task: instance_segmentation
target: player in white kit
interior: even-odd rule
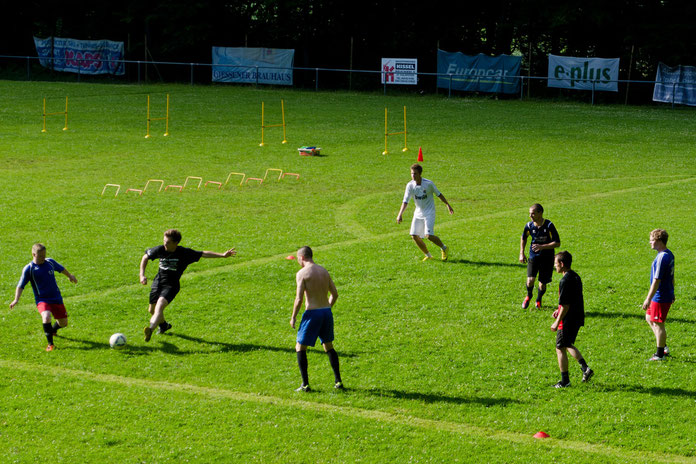
[[[443,244],[439,237],[434,235],[435,213],[434,197],[437,196],[447,207],[450,214],[454,213],[453,209],[444,196],[437,188],[433,182],[422,177],[422,166],[416,163],[411,166],[411,174],[412,180],[407,184],[402,204],[396,219],[397,223],[401,223],[403,213],[407,206],[410,199],[413,198],[416,206],[410,230],[410,234],[418,247],[425,255],[423,262],[433,258],[422,238],[426,238],[441,248],[441,256],[443,261],[447,260],[448,252],[448,247]]]

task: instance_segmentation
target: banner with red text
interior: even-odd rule
[[[106,40],[78,40],[66,38],[50,37],[44,39],[33,37],[40,63],[44,67],[58,71],[93,75],[102,74],[125,75],[125,64],[119,61],[124,57],[124,43]]]

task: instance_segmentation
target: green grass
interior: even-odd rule
[[[70,317],[53,353],[44,352],[45,341],[29,288],[15,310],[0,309],[0,453],[7,462],[660,462],[693,462],[695,450],[696,353],[691,306],[696,298],[693,237],[696,176],[696,118],[691,110],[427,97],[384,97],[376,94],[326,93],[229,87],[137,86],[0,82],[0,242],[4,246],[0,278],[7,304],[36,240],[80,280],[76,286],[58,276]],[[549,387],[559,379],[550,314],[557,297],[557,275],[546,294],[543,311],[521,311],[526,270],[517,261],[519,241],[530,204],[542,202],[584,282],[587,319],[576,344],[597,374],[589,385],[581,384],[578,365],[571,361],[572,388],[560,392]],[[341,295],[335,308],[336,341],[347,391],[337,394],[326,356],[316,349],[309,352],[310,381],[316,393],[299,395],[293,331],[289,326],[297,264],[284,258],[304,244],[314,247],[316,260],[330,270]],[[148,290],[138,283],[138,264],[145,249],[160,243],[163,230],[173,227],[183,231],[183,246],[216,251],[235,246],[239,256],[225,260],[204,260],[189,267],[182,280],[182,291],[166,312],[173,333],[142,342]],[[451,217],[439,202],[436,232],[450,248],[450,261],[423,263],[408,235],[412,204],[401,226],[394,222],[419,145],[425,153],[424,176],[433,180],[456,210]],[[640,307],[649,286],[649,230],[666,227],[676,259],[677,298],[667,323],[671,359],[661,364],[647,363],[655,344]],[[125,188],[142,188],[149,178],[181,185],[188,175],[223,182],[231,170],[262,178],[268,167],[301,174],[299,178],[253,186],[124,195]],[[384,106],[398,116],[404,104],[408,107],[409,152],[402,154],[399,136],[390,137],[390,155],[382,156]],[[163,122],[153,123],[153,138],[144,139],[146,95],[151,94],[154,117],[163,112],[166,93],[171,95],[171,137],[162,138]],[[282,145],[280,128],[267,130],[267,147],[260,148],[260,101],[266,101],[268,123],[280,122],[280,98],[286,103],[289,145]],[[41,134],[41,100],[48,96],[49,111],[60,111],[66,94],[70,97],[69,131],[63,133],[60,116],[48,118],[48,133]],[[122,352],[108,349],[109,335],[121,331],[130,342]],[[322,147],[322,157],[299,157],[295,148],[312,143]],[[100,194],[105,183],[121,184],[120,195]],[[531,436],[541,429],[553,437],[541,442]],[[396,131],[401,121],[394,115],[390,125]]]

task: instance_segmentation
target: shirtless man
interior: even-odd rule
[[[344,388],[340,375],[338,355],[333,347],[334,333],[333,315],[331,309],[338,297],[338,292],[327,270],[313,262],[313,253],[310,247],[306,246],[298,250],[297,259],[302,268],[296,275],[297,290],[290,322],[290,326],[294,329],[296,324],[296,318],[306,295],[305,311],[302,317],[297,335],[296,350],[298,364],[302,378],[302,385],[295,391],[302,392],[311,391],[308,380],[308,364],[306,351],[308,346],[314,346],[318,336],[328,357],[335,376],[335,388],[340,390]]]

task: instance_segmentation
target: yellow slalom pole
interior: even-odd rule
[[[147,133],[145,137],[146,138],[150,138],[150,97],[148,94],[147,99]]]
[[[63,131],[67,131],[68,129],[68,96],[66,96],[65,111],[65,124],[63,130]]]
[[[169,136],[168,125],[169,127],[169,94],[167,94],[166,103],[166,108],[165,127],[165,132],[162,136]]]
[[[44,96],[43,101],[43,124],[42,133],[48,132],[46,130],[46,99]]]
[[[286,136],[286,126],[284,108],[284,101],[285,100],[281,99],[282,120],[283,132],[283,139],[282,144],[286,144],[287,143]]]
[[[406,106],[404,106],[404,147],[401,152],[406,152],[409,150],[407,146],[407,125],[406,110]]]
[[[261,146],[261,147],[265,146],[264,139],[264,102],[262,101],[261,121],[261,142],[259,146]]]
[[[384,136],[385,144],[385,149],[383,153],[381,154],[386,155],[388,154],[387,142],[388,132],[388,111],[386,107],[385,108],[385,138]]]

